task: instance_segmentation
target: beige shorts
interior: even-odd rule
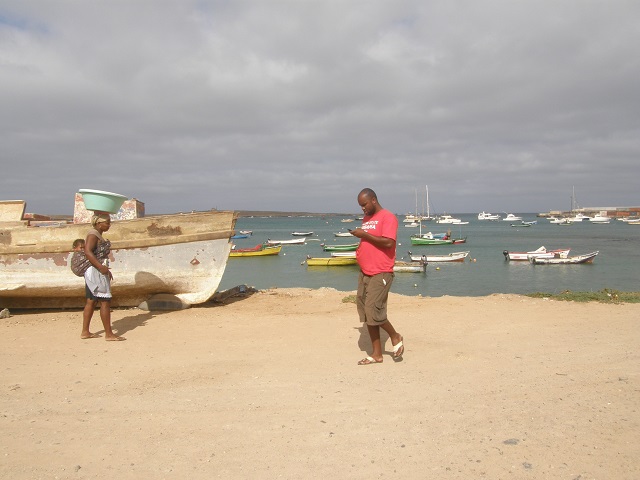
[[[390,288],[394,278],[394,274],[390,272],[381,273],[372,276],[368,276],[360,272],[358,284],[357,297],[356,303],[360,321],[372,326],[384,324],[387,320],[387,301]]]

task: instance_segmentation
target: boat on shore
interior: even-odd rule
[[[420,255],[412,254],[412,252],[408,252],[409,256],[412,261],[425,261],[429,263],[456,262],[462,262],[466,259],[470,252],[468,251],[461,251],[459,252],[452,252],[448,254],[438,255],[427,255],[429,254]]]
[[[548,250],[543,245],[534,251],[520,252],[512,252],[505,250],[502,252],[506,260],[511,261],[526,261],[531,259],[529,258],[567,258],[570,251],[570,249],[562,249]]]
[[[218,287],[225,269],[231,247],[229,240],[233,234],[237,216],[234,211],[211,211],[180,214],[149,216],[124,220],[114,220],[105,236],[111,243],[110,265],[114,278],[111,288],[113,306],[137,306],[156,294],[172,294],[185,304],[191,305],[205,302],[211,298]],[[85,223],[58,223],[54,226],[30,226],[27,220],[0,222],[0,305],[9,308],[76,308],[85,305],[84,280],[71,272],[70,267],[72,244],[76,238],[85,238],[91,226]]]
[[[282,245],[270,245],[260,244],[255,247],[251,248],[247,248],[241,249],[233,248],[230,252],[229,257],[250,257],[261,256],[278,255],[282,249]]]
[[[587,254],[568,257],[540,258],[542,257],[530,257],[529,262],[534,265],[568,264],[579,264],[592,263],[594,259],[599,253],[599,251],[595,251]]]

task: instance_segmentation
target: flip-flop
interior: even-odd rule
[[[379,363],[382,363],[382,361],[376,361],[373,357],[369,356],[366,357],[358,362],[358,365],[367,365]]]
[[[88,336],[86,336],[82,337],[81,335],[81,339],[86,340],[84,339],[100,338],[100,335],[96,333],[92,333]]]
[[[404,352],[403,338],[401,336],[401,339],[397,344],[393,346],[393,357],[396,358],[401,358]]]

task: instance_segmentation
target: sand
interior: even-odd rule
[[[368,336],[357,318],[354,304],[341,301],[349,294],[333,290],[282,289],[261,292],[224,304],[170,312],[147,312],[136,309],[113,310],[114,330],[128,339],[122,343],[80,339],[81,311],[12,312],[11,318],[0,320],[1,389],[0,402],[1,479],[208,479],[212,478],[477,479],[640,479],[640,305],[579,304],[505,295],[471,298],[427,298],[390,295],[389,316],[407,344],[403,362],[392,361],[388,339],[383,364],[357,366],[369,347]],[[103,332],[96,313],[91,331]]]

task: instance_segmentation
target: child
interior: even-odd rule
[[[78,276],[83,277],[86,270],[91,264],[87,259],[84,251],[85,247],[85,239],[79,238],[73,241],[72,248],[73,253],[70,262],[70,267],[73,273]]]
[[[74,241],[72,245],[74,253],[75,252],[84,251],[85,245],[85,240],[81,238],[79,238],[75,240]]]

